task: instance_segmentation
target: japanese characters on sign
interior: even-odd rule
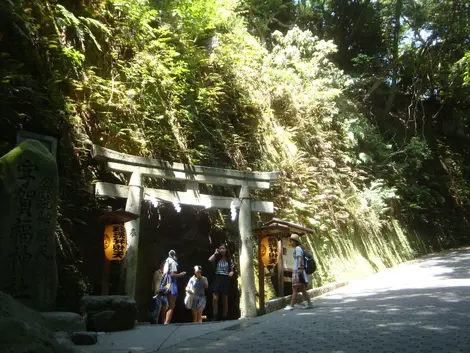
[[[114,224],[106,226],[104,237],[104,249],[106,258],[111,261],[114,260],[121,260],[125,257],[127,248],[127,237],[125,229],[123,224]]]
[[[268,246],[269,260],[269,264],[273,266],[276,264],[277,264],[278,256],[278,248],[277,239],[274,237],[268,237]]]
[[[273,236],[267,236],[262,239],[261,244],[261,253],[263,264],[266,266],[274,266],[277,264],[279,255],[278,252],[278,242],[277,237]]]
[[[38,167],[32,163],[29,159],[25,159],[17,166],[18,176],[18,185],[19,187],[17,191],[18,209],[17,217],[13,224],[10,235],[12,244],[16,244],[16,252],[11,253],[10,265],[14,267],[11,270],[12,275],[11,280],[11,285],[8,291],[17,297],[29,297],[29,288],[25,280],[25,272],[28,264],[31,260],[33,255],[29,249],[29,245],[33,237],[33,223],[34,219],[33,210],[33,201],[36,195],[36,191],[33,184],[36,182]]]

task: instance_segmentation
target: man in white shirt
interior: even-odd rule
[[[291,242],[291,244],[295,246],[294,253],[294,262],[292,276],[292,297],[290,305],[286,306],[284,310],[293,310],[296,304],[298,292],[302,293],[303,299],[308,303],[299,305],[302,308],[310,308],[312,307],[309,295],[307,294],[306,287],[308,283],[308,279],[307,274],[305,268],[304,251],[300,243],[300,236],[297,234],[292,234],[289,239]]]

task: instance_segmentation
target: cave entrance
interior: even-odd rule
[[[162,205],[157,208],[153,207],[149,202],[143,204],[141,215],[138,266],[136,290],[136,300],[138,307],[138,321],[148,321],[148,310],[151,300],[151,284],[154,272],[167,257],[169,250],[175,250],[178,258],[179,272],[183,271],[187,272],[187,276],[178,280],[178,295],[172,322],[177,323],[192,322],[191,311],[184,307],[185,288],[189,279],[192,275],[194,265],[200,265],[203,269],[203,275],[207,277],[210,285],[214,276],[214,269],[208,259],[213,253],[216,246],[222,243],[227,243],[232,253],[237,247],[230,243],[226,231],[211,231],[211,223],[208,211],[184,206],[177,213],[172,205]],[[229,319],[236,319],[240,317],[239,302],[240,296],[236,279],[232,283],[229,299]],[[206,290],[207,303],[204,313],[208,318],[212,318],[212,309],[211,292]]]

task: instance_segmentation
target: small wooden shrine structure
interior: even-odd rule
[[[288,239],[293,232],[301,236],[314,231],[312,230],[290,222],[274,218],[270,221],[253,230],[253,234],[257,237],[258,243],[258,266],[259,274],[258,278],[259,286],[259,301],[260,313],[263,314],[265,310],[265,292],[264,287],[265,271],[265,267],[273,267],[277,266],[277,290],[278,296],[284,296],[284,273],[286,269],[285,263],[286,257],[290,255],[293,262],[293,256],[291,252],[288,253],[287,249],[292,249]]]

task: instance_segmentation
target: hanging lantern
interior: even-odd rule
[[[104,240],[104,249],[105,257],[108,261],[121,260],[125,257],[127,249],[127,236],[124,223],[139,218],[139,215],[120,209],[113,211],[106,210],[102,215],[98,217],[98,220],[105,223]]]
[[[277,237],[273,236],[265,236],[261,241],[261,255],[263,264],[268,267],[277,265],[278,260],[278,241]]]
[[[123,224],[112,224],[106,226],[104,234],[104,250],[106,258],[110,261],[117,260],[121,260],[125,257],[127,248],[127,237],[125,228]]]

